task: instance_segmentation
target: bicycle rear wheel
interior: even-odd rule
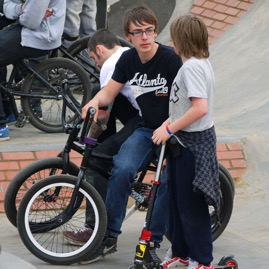
[[[233,203],[234,193],[229,179],[220,169],[219,171],[219,177],[221,190],[222,202],[219,215],[220,219],[220,225],[218,222],[214,208],[211,206],[209,206],[209,211],[211,216],[212,230],[212,240],[215,241],[223,232],[227,226],[231,217],[233,209]]]
[[[32,74],[27,76],[23,85],[23,93],[31,96],[22,96],[21,99],[22,108],[26,116],[28,116],[31,124],[40,130],[49,133],[55,133],[64,132],[64,124],[72,124],[75,120],[78,113],[90,98],[92,87],[90,79],[84,69],[78,64],[72,60],[59,57],[55,58],[52,58],[38,65],[35,70],[40,76]],[[66,110],[63,116],[63,112],[66,108]]]
[[[51,175],[61,174],[64,165],[63,158],[54,157],[38,160],[30,164],[18,172],[10,183],[6,191],[4,201],[4,206],[6,215],[9,221],[17,228],[17,220],[16,222],[17,215],[17,211],[20,203],[25,194],[29,189],[31,187],[39,181]],[[68,169],[68,174],[75,176],[78,175],[79,168],[73,162],[69,162]]]
[[[61,265],[68,265],[84,259],[100,245],[105,234],[107,222],[106,211],[104,203],[97,191],[89,184],[83,180],[79,189],[76,201],[74,207],[71,209],[70,214],[67,213],[70,200],[77,182],[77,178],[69,175],[55,175],[47,178],[37,183],[26,193],[19,207],[17,219],[19,233],[23,242],[32,254],[44,261],[52,264]],[[95,217],[95,224],[92,235],[84,245],[80,246],[70,245],[63,235],[63,231],[75,231],[83,226],[85,222],[86,202],[92,206]]]

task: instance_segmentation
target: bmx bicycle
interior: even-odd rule
[[[17,223],[19,232],[22,240],[27,248],[37,257],[49,263],[63,265],[71,264],[82,260],[87,257],[92,250],[96,248],[103,238],[106,227],[106,213],[103,200],[93,187],[84,180],[84,173],[93,148],[96,140],[91,137],[83,136],[89,132],[85,131],[85,123],[81,133],[80,139],[85,145],[83,159],[77,177],[69,175],[53,175],[41,180],[35,184],[26,193],[20,203],[17,216]],[[62,235],[64,231],[74,231],[84,226],[86,209],[85,206],[87,200],[94,210],[96,224],[95,224],[93,234],[89,240],[82,246],[70,246],[66,240]],[[222,171],[220,179],[222,187],[222,194],[225,205],[222,210],[227,210],[223,217],[232,213],[233,191],[230,183]],[[216,219],[211,211],[212,223],[212,232],[217,232],[217,226]],[[86,131],[91,124],[93,115],[86,127]],[[142,192],[142,196],[149,191],[146,187],[146,192]],[[137,202],[134,206],[138,207],[141,203]],[[145,202],[141,204],[145,207]],[[213,229],[215,225],[216,230]]]

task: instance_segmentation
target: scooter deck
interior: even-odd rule
[[[214,264],[214,269],[238,269],[238,264],[234,258],[234,255],[228,255],[222,257],[218,264]],[[129,269],[163,269],[162,265],[157,264],[153,264],[147,263],[151,265],[147,265],[147,266],[144,264],[135,264],[128,268]]]

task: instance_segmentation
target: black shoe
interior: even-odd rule
[[[117,238],[113,237],[110,237],[106,235],[101,244],[96,250],[95,252],[91,254],[88,258],[84,260],[79,262],[81,264],[89,264],[99,260],[99,259],[115,252],[116,252],[117,244]]]

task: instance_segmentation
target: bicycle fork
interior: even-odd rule
[[[162,145],[160,155],[153,185],[150,195],[149,203],[149,207],[147,212],[143,230],[142,230],[138,245],[136,247],[136,252],[134,260],[134,265],[128,269],[142,269],[146,267],[148,269],[160,269],[164,268],[160,265],[160,261],[155,252],[154,244],[150,242],[151,236],[151,232],[149,229],[150,224],[153,210],[157,192],[160,184],[160,181],[159,181],[161,173],[165,150],[165,145],[166,144]]]

